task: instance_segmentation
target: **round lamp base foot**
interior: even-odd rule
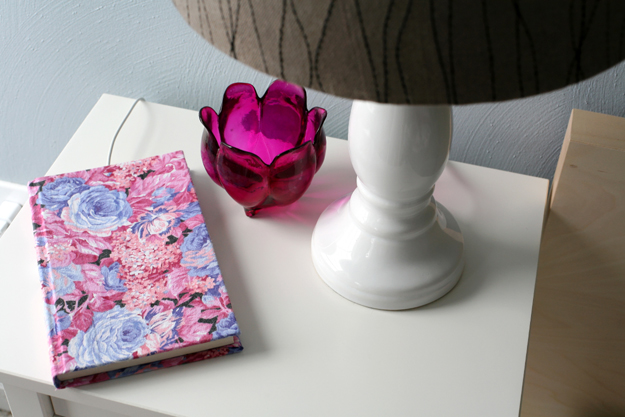
[[[312,257],[315,268],[321,277],[334,291],[351,301],[372,308],[388,310],[400,310],[418,307],[434,301],[446,294],[456,285],[464,269],[463,240],[459,226],[449,211],[440,204],[433,202],[436,212],[435,221],[413,236],[383,237],[376,235],[375,230],[367,230],[355,221],[350,213],[350,198],[346,197],[331,204],[319,218],[312,237]]]

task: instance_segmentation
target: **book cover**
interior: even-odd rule
[[[71,173],[37,178],[28,185],[39,272],[46,308],[53,382],[57,388],[83,385],[242,351],[237,324],[182,150],[136,161]]]

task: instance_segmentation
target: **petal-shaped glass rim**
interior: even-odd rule
[[[214,109],[208,106],[204,106],[206,107],[201,108],[199,112],[199,117],[202,124],[207,131],[216,139],[218,146],[221,146],[221,136],[219,130],[219,116]],[[219,134],[215,135],[215,129],[211,128],[209,124],[216,123],[217,127],[216,131]],[[205,115],[207,116],[205,121]]]
[[[283,84],[292,85],[296,85],[280,80],[275,80],[269,87],[263,96],[259,97],[253,85],[246,83],[235,83],[228,86],[222,100],[222,106],[218,115],[214,109],[208,106],[202,108],[199,113],[201,123],[215,138],[219,146],[224,145],[231,149],[235,149],[240,152],[246,153],[258,159],[264,164],[269,167],[273,167],[275,162],[284,155],[296,150],[310,142],[311,144],[315,142],[327,116],[327,111],[320,107],[315,107],[309,110],[306,108],[307,98],[307,94],[304,88],[297,86],[303,90],[304,104],[304,120],[302,121],[303,127],[300,131],[300,137],[297,142],[303,141],[302,143],[275,156],[271,164],[267,164],[257,155],[229,144],[221,136],[221,114],[228,99],[228,93],[231,89],[244,87],[247,88],[251,87],[254,92],[259,103],[259,107],[262,107],[262,102],[269,91],[279,87]],[[306,124],[308,123],[309,113],[314,112],[322,112],[315,134],[310,140],[302,141],[306,133]],[[212,128],[208,125],[210,120],[204,120],[204,114],[211,115],[211,123],[217,122],[217,129]],[[214,135],[216,130],[219,135]]]
[[[223,142],[223,145],[231,149],[233,149],[242,153],[248,154],[259,160],[263,164],[272,169],[277,160],[281,158],[285,155],[295,151],[309,144],[313,146],[314,139],[311,141],[307,141],[295,147],[281,153],[276,156],[270,164],[266,164],[259,156],[251,152],[246,151]]]

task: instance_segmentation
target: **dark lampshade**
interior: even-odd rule
[[[197,32],[222,51],[256,69],[297,84],[347,98],[393,103],[430,104],[458,104],[504,100],[528,96],[557,89],[592,76],[625,58],[625,2],[618,0],[380,0],[173,0],[180,13]]]

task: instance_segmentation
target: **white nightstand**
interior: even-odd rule
[[[349,302],[329,289],[315,273],[310,256],[310,238],[316,219],[329,203],[354,189],[356,183],[345,141],[329,139],[326,162],[301,200],[278,216],[245,217],[243,209],[210,180],[202,166],[199,151],[202,128],[196,112],[150,103],[139,103],[119,135],[112,162],[131,160],[183,148],[239,323],[245,350],[239,354],[73,389],[55,390],[50,381],[47,340],[28,207],[20,212],[0,241],[0,382],[4,384],[16,417],[34,417],[28,406],[41,417],[51,413],[47,396],[52,396],[56,412],[78,417],[87,406],[133,416],[179,415],[184,416],[477,416],[517,417],[519,413],[538,254],[549,181],[450,161],[434,195],[454,214],[465,236],[466,269],[457,287],[442,299],[418,309],[396,312],[373,310]],[[133,100],[104,94],[49,171],[53,174],[105,165],[110,141]]]

